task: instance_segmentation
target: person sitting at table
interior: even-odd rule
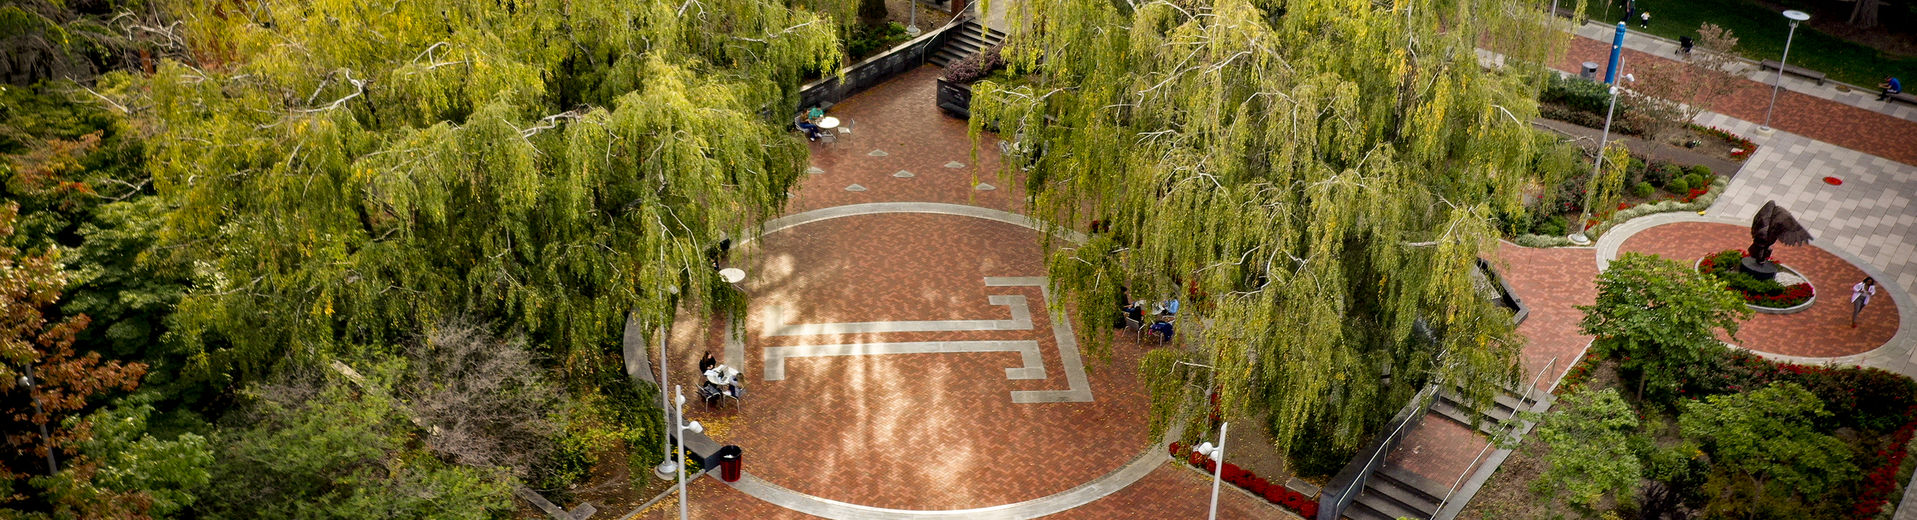
[[[820,127],[815,124],[815,120],[803,114],[795,118],[794,126],[805,133],[810,141],[817,141],[820,135],[821,131]]]
[[[1174,326],[1171,322],[1160,320],[1154,322],[1149,329],[1151,333],[1158,335],[1161,340],[1167,341],[1174,335]]]

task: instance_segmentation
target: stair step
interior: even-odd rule
[[[1432,502],[1439,502],[1449,490],[1446,486],[1402,468],[1393,464],[1387,464],[1380,467],[1373,475],[1374,479],[1380,476],[1398,483],[1403,487],[1419,492]]]
[[[1354,500],[1344,512],[1342,516],[1346,519],[1353,520],[1397,520],[1397,516],[1392,516],[1374,509],[1365,503],[1362,494],[1358,499]]]
[[[1428,515],[1436,510],[1439,502],[1443,500],[1442,496],[1427,496],[1427,492],[1410,484],[1404,483],[1388,478],[1378,478],[1374,476],[1367,484],[1365,493],[1381,499],[1388,500],[1405,509],[1422,512]]]
[[[1352,509],[1356,509],[1360,506],[1382,514],[1385,518],[1396,519],[1403,518],[1428,519],[1429,515],[1412,509],[1396,502],[1375,494],[1374,490],[1368,488],[1354,501]]]
[[[992,46],[993,42],[986,41],[969,34],[960,33],[946,43],[946,47],[962,47],[974,51]]]
[[[950,63],[962,59],[960,55],[955,53],[949,48],[940,51],[934,54],[932,61],[942,67],[946,66]]]

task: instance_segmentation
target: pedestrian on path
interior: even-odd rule
[[[1647,11],[1640,14],[1640,29],[1648,29],[1648,24],[1651,18],[1651,14]]]
[[[1889,77],[1887,76],[1879,86],[1881,90],[1879,101],[1886,101],[1892,95],[1901,93],[1901,82],[1895,77]]]
[[[1679,45],[1678,54],[1685,56],[1689,56],[1693,50],[1694,44],[1694,39],[1687,35],[1679,37]]]
[[[1877,290],[1876,284],[1873,278],[1867,276],[1864,280],[1854,285],[1852,289],[1852,295],[1850,300],[1853,305],[1853,313],[1851,319],[1851,327],[1856,329],[1858,316],[1874,295]]]

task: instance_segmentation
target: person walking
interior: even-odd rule
[[[1679,45],[1678,54],[1685,56],[1689,56],[1693,49],[1695,43],[1694,39],[1687,35],[1679,37]]]
[[[1902,93],[1901,82],[1895,77],[1891,77],[1887,76],[1879,86],[1881,90],[1880,97],[1876,100],[1883,101],[1887,101],[1891,95]]]
[[[1651,18],[1651,14],[1646,11],[1641,13],[1640,14],[1640,29],[1648,29],[1648,24]]]
[[[1852,289],[1852,295],[1850,299],[1853,306],[1853,313],[1851,319],[1851,328],[1857,328],[1857,318],[1867,304],[1877,291],[1876,283],[1873,278],[1867,276],[1864,280],[1854,285]]]

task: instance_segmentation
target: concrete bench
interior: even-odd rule
[[[1888,99],[1890,101],[1907,103],[1908,104],[1917,105],[1917,94],[1913,94],[1908,92],[1899,93],[1890,95]]]
[[[1785,73],[1810,79],[1815,80],[1819,85],[1823,85],[1826,79],[1826,74],[1821,72],[1816,71],[1795,66],[1785,65],[1777,61],[1767,60],[1759,62],[1761,68],[1765,70],[1780,70]]]

